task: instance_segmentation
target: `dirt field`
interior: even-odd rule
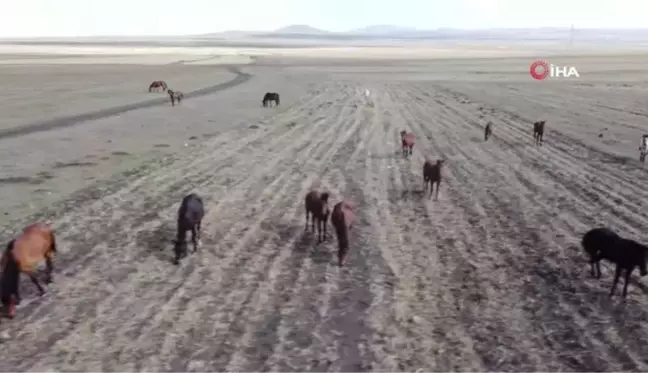
[[[93,120],[65,119],[56,129],[0,138],[0,188],[5,242],[29,220],[51,220],[60,241],[52,292],[40,299],[28,279],[22,282],[23,302],[16,318],[0,326],[11,338],[0,347],[0,370],[147,371],[607,371],[648,370],[648,290],[634,277],[627,302],[607,298],[613,271],[606,264],[602,281],[589,278],[589,267],[578,243],[585,230],[603,223],[646,243],[648,227],[648,166],[637,162],[640,134],[648,133],[645,55],[571,59],[582,79],[535,82],[527,75],[530,59],[377,63],[347,61],[322,63],[261,60],[254,66],[166,66],[134,83],[142,67],[109,67],[129,81],[123,84],[99,77],[84,84],[93,92],[117,92],[127,86],[144,90],[153,76],[182,75],[184,92],[217,85],[246,73],[248,78],[191,98],[174,108],[163,102],[110,116],[110,109],[127,103],[87,104],[82,95],[60,101],[61,111],[39,117],[25,92],[19,103],[35,117],[8,118],[25,128],[72,113],[108,110]],[[330,189],[333,204],[346,197],[358,206],[347,268],[335,265],[335,240],[316,246],[311,233],[304,233],[303,196],[313,184]],[[201,194],[208,204],[201,251],[176,267],[170,263],[179,200],[192,190]],[[421,167],[425,156],[447,158],[439,201],[422,196]],[[413,131],[418,138],[412,159],[399,157],[399,130]],[[532,121],[547,119],[544,147],[532,146]],[[281,92],[282,106],[263,109],[259,102],[264,91]],[[13,75],[30,76],[35,66],[8,66]],[[483,142],[483,125],[494,122],[493,139]],[[15,80],[2,94],[15,95],[22,83]],[[51,89],[46,75],[40,74],[42,90]],[[79,66],[56,67],[72,75]]]

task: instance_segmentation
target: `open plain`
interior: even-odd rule
[[[602,281],[593,280],[579,242],[586,229],[603,224],[644,242],[648,239],[648,166],[637,162],[640,135],[648,132],[648,71],[643,54],[609,54],[546,57],[552,63],[577,66],[581,78],[534,81],[527,72],[531,62],[542,55],[520,57],[404,60],[265,56],[246,60],[244,64],[194,64],[186,58],[144,65],[132,60],[120,63],[78,62],[25,63],[26,57],[6,56],[0,66],[0,206],[4,243],[31,221],[47,220],[56,228],[59,250],[52,290],[40,299],[30,281],[22,280],[23,301],[14,320],[3,320],[0,330],[9,336],[0,347],[0,371],[481,371],[644,371],[648,369],[648,291],[635,276],[627,300],[607,296],[614,272],[605,264]],[[315,184],[331,191],[333,204],[344,197],[355,203],[357,216],[347,267],[337,267],[335,236],[319,246],[304,228],[303,196]],[[177,266],[171,264],[176,212],[181,198],[192,190],[203,196],[207,205],[202,248]],[[424,157],[447,159],[438,202],[423,196],[421,170]],[[188,94],[181,105],[172,108],[162,93],[147,93],[148,83],[159,78]],[[399,130],[413,131],[417,139],[412,158],[400,157]],[[532,145],[532,121],[547,119],[544,146]],[[267,91],[281,93],[280,107],[261,108],[261,97]],[[493,121],[493,138],[483,142],[483,126]]]

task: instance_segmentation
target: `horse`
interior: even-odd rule
[[[306,217],[305,230],[309,229],[308,228],[309,213],[311,215],[312,229],[314,233],[316,229],[315,227],[317,222],[318,243],[322,242],[326,240],[326,231],[327,221],[330,213],[330,209],[328,203],[329,193],[325,192],[320,193],[318,190],[312,190],[305,196],[305,203]]]
[[[341,268],[343,266],[349,247],[349,232],[355,220],[355,217],[352,206],[346,201],[341,201],[334,206],[331,215],[331,222],[335,230],[338,241],[338,263]]]
[[[492,134],[492,123],[490,122],[488,122],[485,128],[484,133],[484,141],[487,141]]]
[[[53,258],[57,251],[56,240],[53,230],[45,223],[35,223],[24,228],[23,232],[16,238],[9,242],[0,260],[0,267],[2,271],[0,290],[0,301],[5,309],[8,317],[13,318],[15,314],[15,306],[21,303],[19,288],[19,280],[21,272],[27,275],[40,291],[41,296],[46,293],[36,274],[36,266],[44,259],[46,267],[46,274],[45,283],[50,285],[53,281]]]
[[[173,107],[174,106],[176,101],[177,101],[179,105],[184,97],[184,94],[180,91],[174,91],[170,89],[169,88],[167,92],[170,98]]]
[[[267,107],[269,104],[269,102],[273,101],[275,102],[275,106],[279,106],[280,104],[280,97],[278,93],[271,92],[267,92],[264,96],[262,101],[263,107]]]
[[[174,262],[175,266],[179,264],[180,259],[187,256],[187,251],[186,232],[191,229],[193,248],[193,253],[196,253],[200,245],[201,225],[202,220],[205,214],[203,201],[201,197],[194,193],[191,193],[183,198],[177,214],[177,232],[176,239],[172,241],[174,244],[174,251],[175,255]]]
[[[617,233],[608,228],[602,227],[592,229],[585,233],[581,241],[581,245],[590,258],[591,272],[592,277],[601,278],[600,259],[608,259],[606,256],[610,247],[614,247],[621,238]]]
[[[430,184],[430,188],[429,199],[432,195],[434,190],[434,184],[437,184],[435,200],[438,200],[438,196],[440,185],[442,178],[441,170],[443,165],[446,161],[441,159],[437,160],[435,164],[432,164],[430,160],[426,158],[423,168],[423,179],[424,183],[423,194],[425,194],[427,190],[428,183]]]
[[[597,279],[601,276],[599,260],[605,259],[616,264],[615,275],[609,296],[613,296],[622,271],[625,271],[625,281],[622,295],[625,299],[627,295],[627,290],[631,274],[637,266],[640,272],[641,277],[647,276],[648,272],[646,261],[646,254],[648,247],[633,240],[623,238],[607,228],[596,228],[587,232],[583,237],[581,243],[585,250],[590,256],[590,262],[592,266],[592,273],[594,276],[594,262],[598,270]]]
[[[640,154],[639,158],[640,162],[645,162],[646,156],[648,153],[648,135],[643,135],[642,140],[642,141],[639,148]]]
[[[158,80],[157,81],[153,81],[149,87],[149,94],[154,88],[156,89],[160,88],[164,91],[168,90],[167,89],[167,85],[164,81]]]
[[[409,155],[407,154],[412,155],[414,143],[414,136],[412,133],[408,133],[404,130],[403,129],[400,133],[401,136],[402,150],[403,155],[405,158]]]
[[[538,145],[542,145],[543,141],[543,137],[545,125],[546,121],[539,121],[533,123],[533,134],[536,147]]]

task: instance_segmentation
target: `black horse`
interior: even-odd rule
[[[545,126],[546,121],[539,121],[533,123],[533,133],[535,145],[542,145]]]
[[[264,96],[262,102],[264,107],[268,107],[269,102],[273,101],[275,102],[275,106],[279,106],[280,104],[280,98],[278,93],[272,92],[267,92]]]

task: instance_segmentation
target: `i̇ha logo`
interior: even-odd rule
[[[580,76],[577,70],[574,66],[557,66],[541,60],[535,61],[530,65],[530,74],[534,79],[539,80],[543,80],[549,77],[556,78],[560,77],[561,78],[580,77]]]

